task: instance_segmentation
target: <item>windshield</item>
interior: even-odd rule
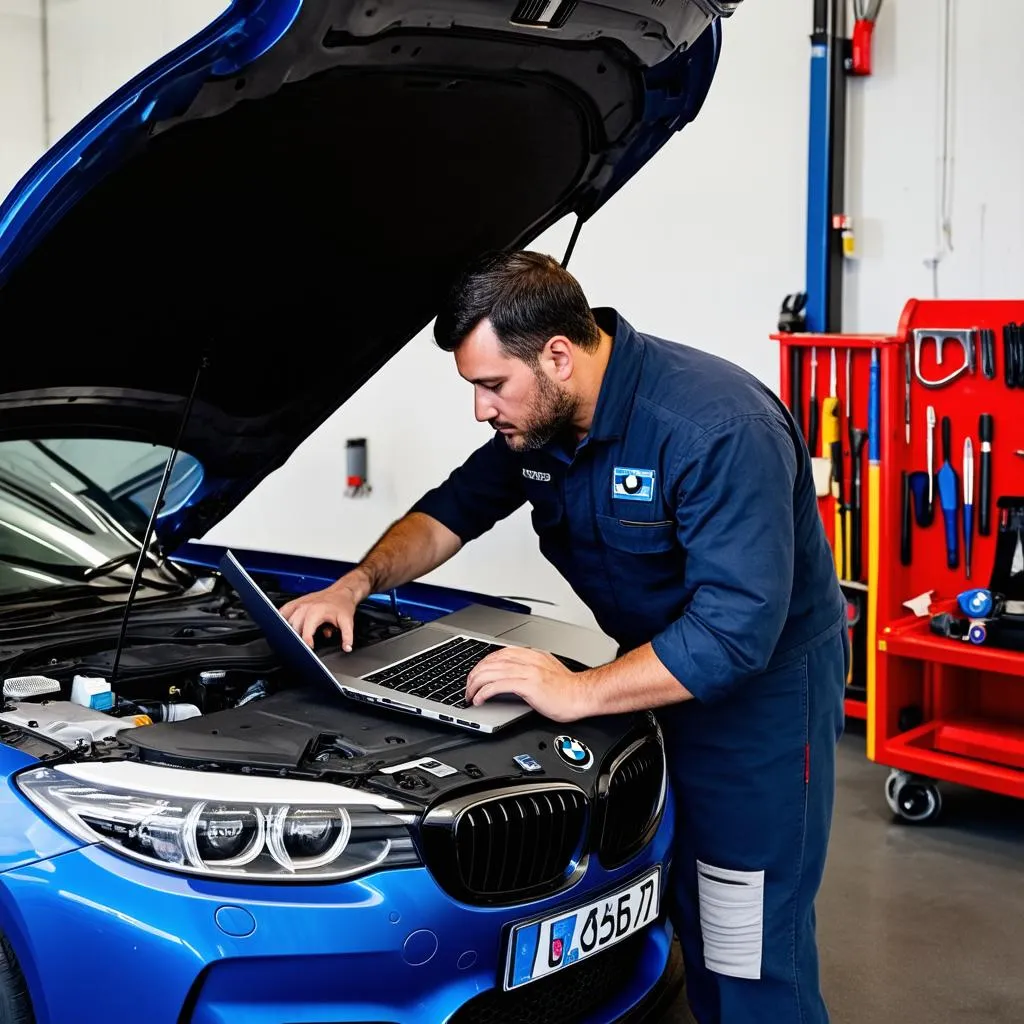
[[[170,449],[134,440],[74,439],[0,441],[0,595],[4,596],[88,582],[101,566],[119,583],[131,579]],[[192,456],[178,453],[160,512],[163,516],[181,507],[202,481],[202,467]]]

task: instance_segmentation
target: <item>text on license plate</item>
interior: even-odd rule
[[[556,913],[542,920],[516,926],[512,931],[507,969],[504,988],[508,990],[538,979],[584,959],[617,943],[656,919],[659,913],[660,866],[625,887],[581,907]]]

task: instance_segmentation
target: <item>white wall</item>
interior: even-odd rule
[[[749,0],[725,26],[725,44],[718,74],[700,119],[675,138],[585,229],[571,265],[595,304],[616,304],[639,329],[686,341],[729,356],[775,387],[778,355],[769,339],[782,297],[803,284],[810,0]],[[456,377],[450,356],[438,352],[425,334],[415,340],[206,539],[214,542],[357,559],[387,524],[490,434],[473,421],[469,388]],[[846,266],[846,329],[892,330],[907,297],[931,294],[934,278],[924,262],[937,253],[944,0],[887,0],[875,31],[875,76],[849,82],[848,210],[854,217],[860,257]],[[952,249],[938,264],[941,295],[1019,295],[1024,265],[1024,195],[1022,191],[1024,76],[1017,49],[1024,30],[1024,6],[1015,0],[986,0],[984,5],[954,0]],[[50,100],[54,133],[63,132],[117,84],[214,17],[221,5],[210,0],[49,0]],[[11,185],[43,146],[39,0],[0,0],[0,188]],[[525,511],[519,513],[432,575],[440,583],[553,601],[552,613],[580,622],[593,621],[565,585],[540,559]],[[345,438],[368,437],[372,496],[345,498]],[[560,256],[570,227],[562,223],[534,244]],[[433,448],[411,461],[408,437],[432,437]]]
[[[0,197],[5,196],[31,164],[53,143],[120,85],[213,20],[227,5],[226,0],[145,0],[144,5],[132,0],[0,0]]]
[[[119,86],[212,21],[228,4],[219,0],[144,0],[141,4],[136,0],[47,0],[48,23],[50,104],[54,138],[58,138]]]
[[[41,23],[39,16],[39,0],[0,0],[0,196],[5,196],[45,148],[43,106],[43,53]]]
[[[1024,6],[1017,0],[887,0],[875,29],[875,74],[869,79],[849,83],[847,209],[853,215],[860,257],[845,268],[846,330],[892,331],[908,297],[933,297],[935,280],[926,262],[940,255],[937,275],[938,297],[1020,297],[1024,267],[1024,119],[1024,67],[1018,50],[1024,29]],[[952,14],[951,97],[951,234],[952,252],[943,244],[939,235],[943,104],[944,27],[947,4]]]

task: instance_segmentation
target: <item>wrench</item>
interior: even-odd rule
[[[913,334],[915,357],[915,374],[922,385],[929,388],[938,388],[950,383],[968,370],[973,374],[975,369],[974,329],[914,329]],[[936,348],[936,363],[941,366],[943,362],[944,347],[947,342],[959,343],[963,349],[965,358],[963,364],[940,380],[926,380],[922,374],[920,362],[922,345],[930,338],[934,343]]]

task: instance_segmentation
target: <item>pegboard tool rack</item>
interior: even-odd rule
[[[1024,653],[936,635],[930,628],[931,616],[956,609],[957,594],[972,587],[989,587],[999,530],[998,497],[1024,495],[1024,459],[1014,453],[1024,449],[1024,388],[1008,386],[1003,331],[1006,324],[1024,324],[1024,300],[910,300],[906,303],[894,334],[772,334],[780,349],[780,396],[792,410],[798,397],[805,434],[808,426],[812,347],[817,355],[816,383],[819,409],[829,393],[830,352],[835,347],[845,496],[851,495],[852,473],[846,415],[846,352],[851,352],[852,413],[856,427],[867,428],[871,355],[877,351],[879,386],[877,439],[861,453],[862,494],[861,539],[864,553],[860,579],[850,572],[848,540],[845,574],[834,497],[819,496],[819,510],[835,554],[840,581],[853,609],[854,663],[848,689],[847,714],[866,718],[868,758],[893,769],[886,783],[886,798],[895,813],[909,821],[930,821],[942,806],[937,781],[947,781],[1024,799]],[[911,522],[909,564],[901,557],[903,474],[927,470],[927,406],[935,410],[933,469],[937,472],[943,462],[942,419],[949,416],[952,442],[949,461],[957,474],[957,565],[949,567],[943,514],[936,486],[932,523],[923,527]],[[920,368],[924,380],[937,381],[958,367],[965,355],[959,344],[947,342],[940,365],[931,332],[971,331],[975,369],[938,388],[923,385],[916,371],[915,331],[921,339]],[[978,419],[989,413],[994,425],[991,459],[992,490],[989,535],[979,535],[981,446]],[[971,578],[966,575],[962,513],[964,438],[970,436],[974,447],[974,512]],[[994,376],[985,375],[980,348],[981,330],[994,335]],[[793,348],[800,351],[801,394],[793,395],[791,372]],[[929,594],[928,614],[919,617],[904,602]],[[905,410],[909,393],[910,443],[906,441]]]

